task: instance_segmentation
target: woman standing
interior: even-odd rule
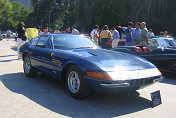
[[[25,44],[26,39],[24,26],[26,25],[22,22],[21,21],[18,25],[16,32],[17,40],[17,55],[18,59],[20,59],[19,54],[19,50],[22,45]]]
[[[107,46],[107,42],[110,40],[112,40],[112,36],[110,31],[109,30],[108,26],[106,24],[103,28],[103,31],[101,31],[100,36],[100,43],[102,48],[108,49],[110,47]]]

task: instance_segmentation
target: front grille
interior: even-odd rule
[[[156,76],[158,77],[145,78],[139,79],[127,80],[117,81],[112,83],[117,84],[124,83],[128,83],[131,85],[129,86],[140,85],[144,85],[153,83],[153,80],[158,79],[162,76]]]

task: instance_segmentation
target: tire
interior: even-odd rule
[[[32,67],[30,59],[28,55],[27,54],[24,58],[23,65],[24,72],[27,77],[35,77],[37,73],[36,69],[33,67]]]
[[[87,86],[85,79],[82,74],[80,70],[77,66],[73,65],[68,69],[66,76],[66,88],[70,95],[75,98],[78,99],[82,99],[88,97],[90,94],[89,88]]]

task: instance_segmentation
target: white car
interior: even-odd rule
[[[10,34],[10,38],[15,39],[16,37],[16,33],[12,32]],[[7,38],[7,33],[6,32],[2,34],[1,35],[2,40],[3,39]]]

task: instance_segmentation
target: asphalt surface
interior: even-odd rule
[[[166,78],[161,82],[144,89],[139,90],[137,94],[131,95],[106,95],[92,94],[92,96],[84,100],[77,100],[70,97],[65,88],[63,84],[55,80],[41,74],[34,78],[33,79],[25,77],[22,66],[23,62],[18,60],[16,54],[16,42],[12,39],[0,41],[0,118],[58,118],[62,117],[85,118],[109,118],[113,117],[132,118],[176,118],[175,110],[176,112],[176,76],[167,74],[165,76]],[[151,98],[150,93],[158,90],[161,92],[162,104],[154,108],[151,107]]]

